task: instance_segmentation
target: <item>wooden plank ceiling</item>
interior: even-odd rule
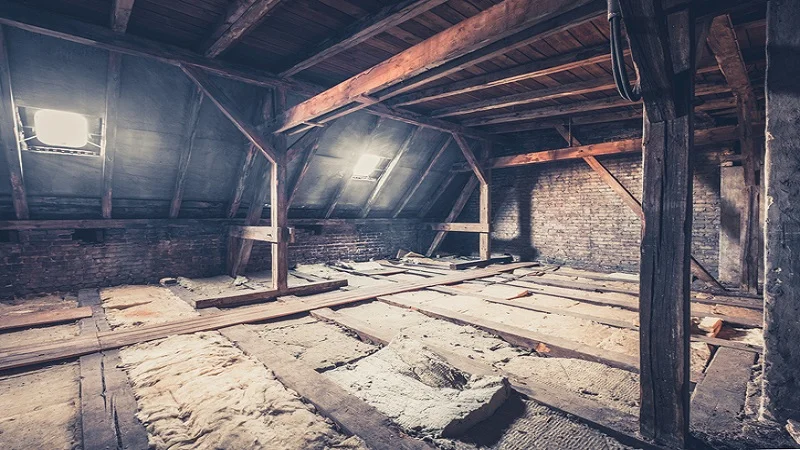
[[[325,89],[347,79],[500,2],[500,0],[134,0],[126,34],[182,47],[223,61],[245,65],[316,84]],[[615,91],[608,56],[608,25],[602,5],[593,19],[581,21],[540,38],[528,38],[517,44],[512,38],[505,48],[443,77],[389,99],[385,104],[498,135],[498,140],[512,143],[517,152],[533,150],[525,147],[531,136],[558,139],[554,126],[573,125],[575,136],[590,144],[609,137],[590,131],[600,123],[608,130],[608,122],[620,121],[620,127],[640,128],[641,106],[623,103]],[[697,80],[699,128],[736,124],[735,102],[710,50],[703,45]],[[758,101],[762,101],[764,71],[765,1],[736,11],[730,16]],[[113,2],[105,0],[12,0],[17,3],[89,23],[108,26]],[[418,156],[417,174],[424,172],[426,163],[442,139],[437,136],[426,153]],[[404,200],[401,195],[387,206],[388,211]],[[325,155],[325,148],[319,148],[316,155]],[[335,51],[322,51],[335,44]]]

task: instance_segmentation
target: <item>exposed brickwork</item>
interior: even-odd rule
[[[19,242],[0,242],[0,298],[48,292],[70,292],[82,288],[128,284],[155,283],[161,278],[178,276],[201,277],[225,273],[227,237],[225,225],[209,223],[198,226],[105,230],[103,243],[87,243],[73,239],[73,230],[35,230],[19,232]],[[318,235],[309,230],[299,230],[297,243],[289,247],[291,263],[301,262],[314,263],[342,259],[364,260],[394,256],[399,248],[417,249],[419,241],[417,227],[413,223],[401,222],[392,226],[361,225],[355,226],[320,227]],[[254,271],[269,268],[269,247],[260,243],[255,246],[250,266]]]
[[[638,218],[584,161],[576,160],[493,171],[493,252],[505,252],[527,258],[575,266],[638,272],[641,225]],[[719,182],[719,163],[717,153],[702,153],[695,157],[693,237],[692,254],[713,274],[717,273],[718,260],[720,207]],[[642,198],[641,155],[630,156],[598,158],[636,198]],[[477,252],[477,237],[463,233],[449,233],[444,249],[464,254]],[[477,193],[467,205],[459,221],[477,221]]]

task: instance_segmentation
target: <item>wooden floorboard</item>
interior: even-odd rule
[[[14,315],[7,314],[0,317],[0,332],[23,328],[57,324],[62,323],[75,321],[79,319],[87,318],[92,316],[92,309],[89,307],[78,307],[22,314]]]
[[[720,348],[715,354],[708,367],[703,381],[697,385],[692,396],[690,417],[692,430],[707,434],[715,434],[735,432],[741,428],[741,422],[736,418],[745,406],[746,390],[756,358],[755,353],[727,348]]]
[[[348,291],[340,291],[314,295],[290,301],[247,307],[201,317],[195,317],[139,327],[135,329],[100,332],[94,335],[50,342],[6,348],[0,351],[0,371],[64,360],[96,352],[113,349],[174,335],[215,330],[245,323],[256,323],[308,312],[314,309],[344,305],[393,294],[413,291],[440,284],[451,284],[477,278],[489,277],[520,268],[527,267],[531,263],[516,263],[488,268],[459,272],[453,275],[428,278],[420,281],[390,284]]]
[[[252,291],[238,292],[222,296],[217,296],[205,298],[199,298],[194,300],[194,307],[198,309],[202,308],[239,306],[268,301],[282,296],[297,295],[312,295],[334,290],[348,285],[347,279],[338,280],[320,281],[288,287],[287,289],[279,290],[274,289],[258,291]]]
[[[120,367],[122,363],[117,349],[80,356],[79,360],[80,368],[80,395],[82,440],[84,450],[136,450],[148,448],[148,437],[145,428],[136,417],[138,406],[126,374]],[[101,305],[98,290],[81,290],[79,294],[79,303],[93,311],[93,315],[89,318],[82,319],[80,325],[82,335],[95,335],[99,332],[110,330]]]

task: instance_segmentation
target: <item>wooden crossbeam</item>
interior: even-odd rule
[[[740,253],[741,285],[752,293],[757,291],[759,279],[758,269],[759,265],[761,227],[759,217],[759,207],[760,199],[757,175],[760,169],[761,151],[760,143],[756,139],[755,124],[762,122],[762,116],[733,27],[729,14],[713,18],[709,31],[707,41],[727,82],[734,93],[738,122],[737,130],[739,139],[745,183],[745,199],[741,216],[740,237]]]
[[[450,223],[427,223],[423,225],[428,228],[435,231],[458,232],[483,233],[489,233],[489,228],[487,224],[477,223],[458,223],[452,222]]]
[[[188,168],[197,135],[200,112],[204,99],[204,95],[201,90],[196,88],[192,90],[192,95],[189,102],[190,107],[189,118],[187,122],[188,134],[181,150],[175,184],[173,191],[173,195],[170,206],[169,218],[177,218],[179,214],[180,208],[182,202]]]
[[[559,149],[528,153],[504,157],[493,158],[484,165],[485,168],[496,169],[543,163],[554,161],[583,158],[587,156],[596,156],[640,152],[642,148],[642,138],[635,138],[616,141],[563,148]],[[723,126],[714,128],[699,130],[695,130],[695,145],[699,146],[729,142],[736,139],[736,126]],[[452,171],[464,172],[472,170],[467,164],[454,164]]]
[[[387,6],[375,13],[355,22],[330,38],[326,39],[298,58],[292,66],[280,73],[280,77],[288,77],[300,72],[361,43],[372,37],[398,25],[444,3],[447,0],[405,0],[398,3]]]
[[[408,134],[402,143],[399,149],[395,154],[379,178],[372,190],[360,215],[361,218],[366,218],[374,206],[374,205],[387,184],[391,175],[398,166],[400,161],[410,148],[415,138],[418,136],[422,129],[418,127],[414,127]]]
[[[12,190],[12,198],[16,219],[21,220],[29,219],[29,212],[23,175],[23,171],[18,129],[16,106],[14,100],[6,39],[4,30],[0,27],[0,109],[4,119],[0,121],[0,137],[9,172],[9,178]]]
[[[204,55],[209,58],[215,58],[241,40],[246,34],[254,29],[266,16],[272,12],[281,4],[282,0],[237,0],[232,3],[211,34],[202,45]]]
[[[113,0],[111,18],[111,29],[116,32],[121,33],[126,32],[131,15],[135,0]]]
[[[273,124],[270,131],[277,132],[287,131],[327,114],[343,109],[353,111],[369,105],[373,101],[368,98],[382,89],[392,86],[430,69],[444,64],[502,39],[590,3],[591,0],[580,0],[568,2],[561,0],[550,0],[546,2],[530,0],[506,0],[394,56],[322,93],[290,109]],[[394,89],[391,95],[401,94],[403,89]]]
[[[462,211],[474,191],[480,183],[476,177],[470,176],[468,181],[445,220],[445,223],[450,223],[455,221]],[[426,253],[426,256],[430,257],[438,248],[444,240],[447,234],[447,231],[438,231]]]
[[[428,161],[426,167],[418,177],[413,186],[408,189],[395,208],[392,214],[393,219],[394,218],[398,217],[431,172],[453,140],[452,135],[447,135],[439,149]]]
[[[293,234],[293,229],[289,228],[281,228],[270,226],[258,226],[260,225],[242,226],[235,225],[230,227],[230,235],[239,238],[273,243],[280,242],[292,242]]]
[[[214,103],[219,109],[243,134],[254,146],[263,153],[270,162],[274,163],[278,158],[271,142],[248,121],[244,118],[233,100],[215,83],[209,78],[207,74],[193,67],[181,65],[181,69],[190,78],[212,103]]]

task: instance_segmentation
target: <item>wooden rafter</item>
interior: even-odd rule
[[[418,214],[418,218],[423,218],[427,216],[427,215],[431,209],[436,203],[454,180],[458,173],[454,171],[451,171],[442,182],[436,190],[433,195],[421,208]]]
[[[299,164],[299,169],[294,181],[291,185],[287,202],[287,207],[291,207],[295,197],[297,194],[301,185],[302,181],[305,177],[310,167],[310,164],[319,147],[321,135],[317,135],[317,137],[304,154],[303,158]]]
[[[188,134],[181,150],[175,184],[173,191],[173,195],[170,206],[169,218],[177,218],[179,214],[184,192],[186,178],[189,164],[197,135],[200,112],[204,99],[204,95],[200,89],[196,88],[192,90],[192,95],[189,102],[190,107],[189,118],[187,122]]]
[[[360,218],[366,218],[374,206],[374,205],[386,186],[392,174],[402,158],[410,148],[413,141],[419,134],[422,128],[414,127],[408,134],[406,138],[383,172],[380,176],[372,190],[360,214]]]
[[[259,153],[255,145],[249,144],[244,156],[241,169],[235,185],[231,203],[228,212],[228,217],[231,218],[235,217],[240,207],[244,191],[246,187],[246,182],[249,176],[255,162],[255,156]]]
[[[355,111],[376,102],[370,96],[384,89],[409,79],[434,67],[440,66],[496,42],[590,3],[591,0],[566,1],[562,0],[549,0],[545,2],[530,0],[506,0],[402,52],[290,109],[275,122],[271,128],[273,132],[287,131],[324,116],[343,111]],[[381,100],[410,89],[415,85],[405,85],[400,89],[393,89],[391,94],[384,94]]]
[[[278,74],[283,77],[291,76],[361,43],[376,35],[396,26],[446,2],[446,0],[406,0],[387,6],[379,11],[354,23],[335,35],[323,41],[304,54],[290,67]]]
[[[474,191],[480,184],[478,179],[471,175],[464,188],[455,202],[448,216],[445,218],[444,223],[451,223],[456,221],[463,210]],[[433,240],[426,253],[428,257],[432,256],[444,240],[448,232],[446,231],[438,231]]]
[[[468,165],[482,185],[488,184],[488,178],[478,159],[477,159],[469,145],[463,137],[457,134],[453,134],[454,139],[466,160]]]
[[[270,13],[281,4],[282,0],[235,0],[230,6],[207,40],[201,45],[204,55],[209,58],[215,58],[241,40],[246,34],[252,30]]]
[[[570,147],[552,150],[542,151],[495,158],[488,161],[483,168],[496,169],[505,168],[563,160],[582,158],[589,156],[595,156],[628,153],[640,152],[642,148],[642,138],[637,138]],[[735,141],[736,126],[724,126],[714,128],[699,130],[695,130],[695,145],[700,146]],[[463,172],[472,170],[467,164],[455,164],[452,170]]]
[[[352,161],[352,164],[348,164],[348,166],[344,172],[343,177],[336,189],[326,210],[325,217],[327,219],[331,217],[342,196],[351,182],[352,181],[353,169],[355,161]],[[368,143],[367,148],[369,148],[377,132],[386,121],[382,118],[378,118],[372,125],[368,131],[366,136],[366,140]],[[361,155],[353,155],[357,157]]]
[[[111,29],[116,32],[121,33],[126,32],[131,15],[135,0],[113,0],[111,18]]]
[[[17,113],[11,83],[12,82],[4,30],[0,27],[0,108],[3,120],[0,120],[0,139],[4,148],[3,150],[9,170],[9,177],[12,190],[12,198],[16,219],[21,220],[29,219],[29,212],[23,174],[21,152],[17,119]]]
[[[745,182],[745,201],[741,216],[740,239],[740,251],[741,285],[753,293],[757,291],[759,276],[758,271],[761,228],[759,218],[759,192],[757,174],[760,168],[761,151],[760,144],[756,139],[755,124],[762,122],[762,116],[733,27],[729,14],[717,17],[712,21],[707,40],[723,74],[735,95],[739,138]]]
[[[452,135],[447,135],[438,151],[431,157],[422,173],[418,176],[417,180],[411,188],[409,188],[395,208],[392,215],[393,218],[398,217],[402,211],[434,168],[452,142],[453,140]]]
[[[274,163],[277,157],[271,142],[266,138],[248,121],[244,118],[233,100],[221,89],[203,72],[193,67],[187,66],[180,66],[184,73],[190,78],[212,103],[214,103],[219,109],[244,135],[258,150],[260,150],[269,161]]]
[[[121,80],[122,55],[115,53],[109,53],[105,101],[104,130],[101,147],[103,186],[103,194],[101,202],[102,210],[102,217],[107,219],[111,218],[112,212],[113,172],[117,142],[118,108]]]

